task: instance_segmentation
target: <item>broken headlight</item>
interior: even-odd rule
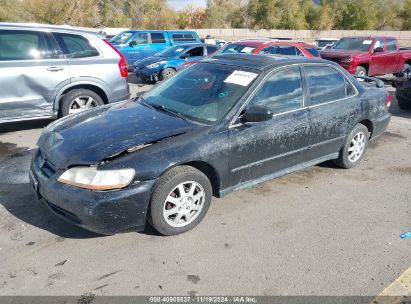
[[[59,182],[91,190],[110,190],[123,188],[130,184],[135,174],[135,170],[133,169],[104,170],[99,170],[95,167],[74,167],[65,171],[58,179]]]

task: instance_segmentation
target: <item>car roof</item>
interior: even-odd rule
[[[325,60],[315,58],[311,58],[299,56],[273,55],[242,54],[222,54],[220,55],[216,55],[203,61],[204,62],[225,64],[226,65],[241,66],[247,68],[261,70],[261,71],[275,67],[284,66],[292,64],[301,63],[325,63],[330,64],[330,62]]]
[[[277,45],[285,45],[294,46],[311,47],[315,47],[315,45],[304,42],[292,41],[274,41],[266,44],[268,45],[266,46]]]
[[[346,36],[348,37],[344,37],[341,39],[348,38],[352,38],[369,39],[397,39],[393,37],[383,36]]]
[[[247,46],[254,47],[258,47],[262,45],[267,44],[271,42],[272,42],[272,40],[266,39],[249,39],[245,40],[240,40],[232,42],[231,44],[234,44]]]
[[[97,32],[92,31],[82,28],[77,27],[73,27],[69,25],[54,25],[35,23],[10,23],[0,22],[0,28],[4,29],[25,30],[32,30],[57,31],[64,32],[81,33],[90,34],[99,36],[100,34]]]

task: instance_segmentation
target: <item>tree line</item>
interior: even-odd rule
[[[34,22],[54,24],[67,24],[75,26],[92,27],[123,27],[140,29],[203,28],[239,28],[262,29],[329,30],[333,29],[344,30],[411,30],[411,0],[263,0],[208,0],[205,8],[194,7],[189,4],[183,9],[178,11],[171,7],[166,0],[18,0],[0,0],[0,21],[6,22]]]

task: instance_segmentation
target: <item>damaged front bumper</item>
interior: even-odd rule
[[[155,68],[151,69],[144,67],[135,67],[134,71],[135,71],[136,76],[142,79],[143,81],[156,82],[160,80],[160,73],[162,69],[163,68]]]
[[[52,165],[48,163],[41,156],[38,151],[33,158],[30,170],[30,182],[35,193],[38,198],[43,200],[49,209],[54,213],[60,217],[71,223],[89,230],[100,234],[111,235],[126,230],[132,229],[136,231],[144,230],[148,205],[155,180],[145,181],[134,183],[125,188],[114,191],[93,191],[76,187],[58,182],[57,179],[61,172],[53,171]]]

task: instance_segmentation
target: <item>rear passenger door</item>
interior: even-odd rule
[[[53,116],[53,107],[56,94],[59,90],[70,82],[70,75],[69,68],[65,59],[58,51],[48,35],[40,31],[18,30],[0,30],[0,81],[1,85],[0,94],[0,121],[13,120],[28,119]]]
[[[303,83],[299,66],[292,66],[275,71],[263,82],[249,102],[247,108],[254,106],[266,107],[275,114],[270,121],[243,124],[239,120],[230,126],[229,137],[230,153],[229,157],[230,175],[230,187],[243,183],[287,169],[300,163],[302,152],[308,145],[309,122],[308,115],[308,110],[305,106]]]
[[[345,141],[345,137],[349,134],[360,116],[360,104],[355,96],[358,94],[355,88],[347,78],[336,68],[330,65],[304,65],[304,69],[308,85],[308,90],[310,98],[309,114],[310,122],[309,149],[304,153],[303,157],[304,161],[322,158],[338,153]]]

